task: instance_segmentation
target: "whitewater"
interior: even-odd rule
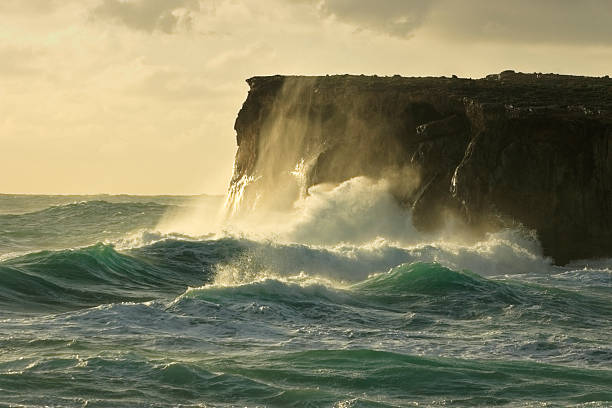
[[[290,212],[273,210],[228,220],[222,197],[122,196],[48,196],[0,195],[0,407],[398,407],[409,406],[612,407],[612,259],[583,260],[559,267],[543,256],[534,233],[520,228],[499,231],[475,240],[457,239],[452,225],[436,235],[419,233],[412,226],[410,211],[397,205],[384,182],[358,178],[334,185],[313,187],[295,203]]]

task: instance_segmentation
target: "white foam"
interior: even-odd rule
[[[302,273],[342,282],[354,282],[365,278],[372,273],[384,272],[401,263],[419,261],[436,262],[455,270],[468,269],[485,276],[536,272],[551,269],[551,260],[543,257],[540,245],[532,232],[518,230],[506,230],[487,235],[482,241],[467,243],[453,236],[453,230],[434,235],[420,233],[413,227],[410,211],[400,206],[390,192],[388,183],[384,180],[375,181],[364,177],[357,177],[335,185],[319,185],[312,187],[286,211],[272,211],[262,208],[249,214],[227,219],[223,222],[209,214],[185,215],[183,223],[193,227],[198,223],[189,219],[198,216],[206,220],[215,219],[215,223],[208,222],[203,230],[179,228],[182,223],[173,223],[175,233],[146,234],[136,237],[134,242],[128,241],[127,246],[139,245],[139,240],[145,243],[177,236],[176,232],[187,233],[200,239],[227,236],[254,241],[244,256],[234,260],[219,274],[236,283],[264,276],[285,277]]]
[[[309,189],[309,195],[298,201],[295,206],[293,222],[286,229],[284,235],[286,240],[321,245],[334,245],[342,242],[357,244],[371,242],[379,238],[402,243],[416,243],[422,235],[414,229],[409,211],[400,206],[390,192],[386,180],[374,181],[364,177],[356,177],[333,187],[322,185],[315,186]]]

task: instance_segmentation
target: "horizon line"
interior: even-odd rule
[[[218,197],[224,197],[225,194],[200,193],[184,194],[176,194],[168,193],[156,194],[122,193],[34,193],[12,192],[0,192],[0,196],[6,196],[10,195],[17,196],[19,195],[24,196],[128,196],[151,197],[160,197],[164,196],[173,197],[197,197],[201,196]]]

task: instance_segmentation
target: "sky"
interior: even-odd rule
[[[0,0],[0,193],[83,194],[106,193],[157,194],[224,194],[229,183],[236,146],[233,123],[249,89],[244,79],[257,75],[291,74],[318,75],[342,73],[415,76],[455,75],[476,78],[508,69],[525,72],[550,72],[595,76],[612,75],[612,0],[525,0],[503,1],[479,0],[41,0]]]

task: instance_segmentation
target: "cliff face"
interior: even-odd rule
[[[393,193],[403,205],[412,207],[415,227],[428,231],[439,229],[449,217],[460,220],[466,230],[476,234],[518,224],[536,230],[545,254],[553,257],[557,263],[565,263],[571,259],[612,256],[612,79],[534,74],[523,74],[507,71],[484,79],[341,76],[311,77],[255,77],[248,80],[251,89],[236,121],[238,149],[229,196],[235,210],[268,202],[281,203],[280,195],[290,202],[307,192],[307,187],[321,183],[343,181],[356,176],[390,179]]]

